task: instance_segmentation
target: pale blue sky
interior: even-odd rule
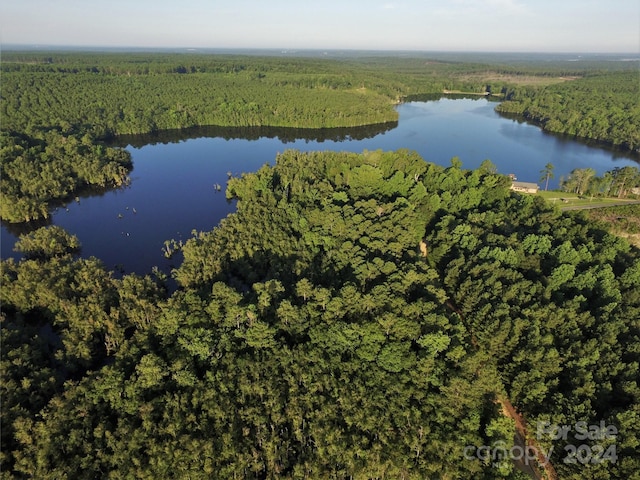
[[[4,44],[103,46],[319,49],[356,49],[490,51],[593,52],[640,52],[640,0],[334,0],[174,0],[1,0],[0,5],[0,41]]]

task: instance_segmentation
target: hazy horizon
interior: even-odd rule
[[[297,2],[278,0],[263,3],[256,0],[236,0],[232,2],[189,0],[180,3],[163,0],[150,0],[101,2],[70,0],[23,0],[0,4],[0,42],[2,46],[67,47],[103,49],[112,48],[139,49],[208,49],[372,51],[443,52],[601,53],[636,54],[640,52],[640,2],[632,0],[462,0],[336,1],[332,0]]]
[[[84,52],[107,53],[182,53],[225,54],[279,56],[289,55],[302,57],[321,56],[332,58],[340,57],[377,56],[402,56],[418,58],[422,56],[429,58],[455,59],[459,56],[493,56],[500,58],[508,57],[514,60],[529,59],[536,57],[540,60],[558,60],[573,61],[605,59],[616,61],[640,62],[640,52],[582,52],[578,51],[570,52],[521,51],[473,50],[415,50],[344,48],[278,48],[258,47],[254,48],[246,47],[188,47],[138,46],[134,45],[112,46],[104,45],[8,44],[3,44],[1,50],[8,52],[61,52],[80,53]]]

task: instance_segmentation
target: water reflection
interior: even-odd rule
[[[226,127],[214,126],[196,127],[179,130],[170,130],[141,135],[122,135],[108,142],[109,146],[130,147],[138,148],[149,145],[176,143],[192,139],[203,138],[221,138],[227,140],[257,140],[261,138],[276,139],[285,144],[295,142],[299,140],[321,143],[328,141],[339,142],[370,139],[398,127],[398,121],[364,126],[339,128],[306,129],[283,127]]]

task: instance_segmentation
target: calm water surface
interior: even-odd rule
[[[546,134],[535,126],[499,116],[494,110],[496,103],[483,99],[441,99],[436,101],[407,103],[398,106],[399,124],[326,132],[290,130],[203,129],[189,133],[197,138],[185,138],[185,132],[163,137],[134,137],[126,139],[134,164],[129,188],[84,197],[55,210],[50,221],[78,236],[82,244],[82,255],[99,257],[109,269],[122,267],[126,272],[148,273],[154,265],[166,271],[173,265],[161,255],[164,240],[190,238],[192,230],[209,230],[235,209],[234,203],[226,200],[224,190],[229,172],[235,175],[256,170],[266,163],[273,164],[277,153],[287,149],[348,151],[409,149],[417,151],[426,161],[449,166],[451,157],[458,156],[466,169],[477,168],[484,159],[490,159],[502,174],[514,173],[521,181],[538,182],[541,168],[550,161],[555,167],[556,178],[550,183],[550,188],[556,188],[560,177],[577,168],[593,167],[599,175],[617,166],[638,165],[631,156]],[[19,228],[3,225],[1,236],[2,259],[16,255],[12,250]],[[215,184],[222,185],[222,191],[216,191]]]

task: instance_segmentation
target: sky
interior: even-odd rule
[[[218,48],[323,49],[451,51],[640,53],[640,0],[261,0],[1,0],[0,5],[0,43],[4,45],[21,44],[47,46]]]

